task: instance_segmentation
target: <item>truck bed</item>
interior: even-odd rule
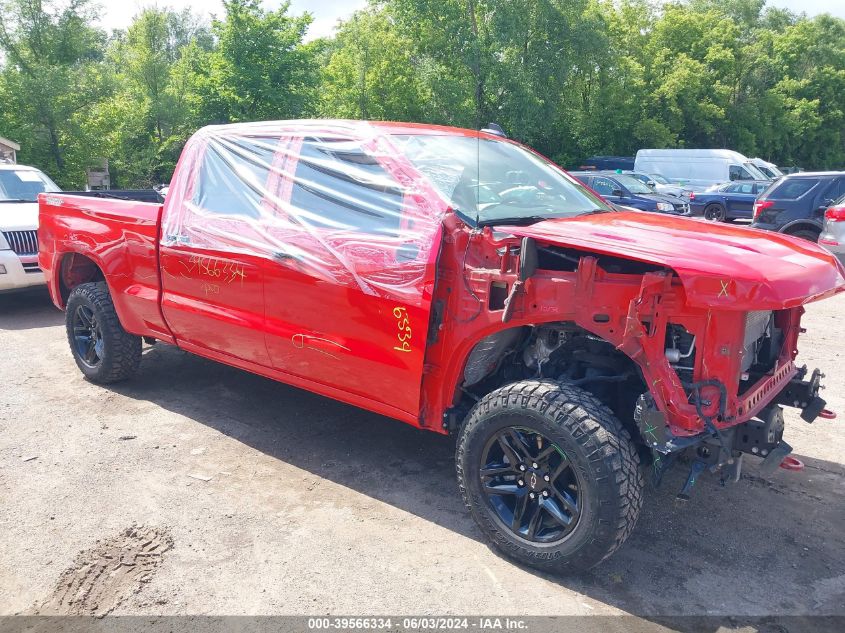
[[[172,338],[161,314],[159,303],[161,287],[158,266],[158,244],[162,204],[86,195],[99,192],[85,192],[85,195],[62,193],[41,194],[39,198],[40,240],[39,265],[44,270],[55,304],[62,309],[68,296],[67,287],[88,281],[107,279],[119,318],[127,332],[168,340]]]
[[[164,198],[159,192],[154,189],[111,189],[109,190],[77,191],[66,191],[62,194],[69,195],[97,198],[125,200],[160,204],[164,202]]]

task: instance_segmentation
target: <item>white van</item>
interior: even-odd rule
[[[782,171],[773,163],[764,160],[760,158],[754,158],[750,160],[762,173],[772,180],[776,180],[784,175]]]
[[[642,149],[637,152],[635,160],[635,171],[662,175],[668,180],[688,187],[694,190],[701,191],[713,185],[735,180],[770,180],[748,158],[738,152],[722,149]]]

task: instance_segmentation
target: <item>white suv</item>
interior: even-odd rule
[[[43,192],[61,191],[57,185],[41,171],[33,167],[11,164],[0,164],[0,293],[45,283],[44,276],[38,265],[38,209],[37,194]]]

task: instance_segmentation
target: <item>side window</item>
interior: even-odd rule
[[[614,188],[619,188],[614,186],[613,183],[609,179],[601,177],[594,177],[592,184],[592,188],[598,193],[603,196],[612,196]]]
[[[399,232],[403,207],[403,192],[400,186],[374,157],[365,152],[358,144],[343,140],[307,138],[303,141],[295,172],[291,196],[291,213],[308,225],[323,228],[395,235]]]
[[[736,190],[738,193],[749,194],[753,193],[755,185],[748,183],[744,183],[738,186]]]
[[[728,184],[730,185],[726,185],[722,186],[721,190],[726,193],[734,193],[738,191],[738,189],[739,185],[735,184]]]
[[[819,183],[818,179],[810,178],[796,178],[792,179],[783,180],[781,185],[772,190],[769,197],[773,197],[778,199],[793,200],[798,199],[815,187]]]
[[[842,196],[845,192],[845,178],[838,178],[831,188],[823,195],[824,200],[829,199],[835,200]]]
[[[228,142],[225,146],[212,142],[205,148],[196,187],[192,200],[197,206],[206,211],[222,215],[239,216],[258,218],[261,212],[260,203],[265,191],[277,139],[247,138],[238,138]]]
[[[729,177],[731,181],[742,180],[749,179],[750,177],[748,173],[742,166],[736,165],[729,165]]]

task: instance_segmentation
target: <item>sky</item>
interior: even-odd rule
[[[124,28],[128,27],[133,16],[139,12],[142,7],[150,6],[169,7],[178,10],[189,8],[195,13],[206,16],[213,14],[223,16],[222,0],[99,0],[102,7],[100,26],[107,29]],[[338,20],[346,18],[353,12],[366,6],[367,0],[291,0],[290,13],[298,15],[306,11],[310,12],[314,19],[307,35],[308,40],[331,35]],[[281,4],[281,0],[263,0],[264,6],[269,9],[276,8]]]
[[[223,15],[222,0],[101,0],[102,10],[101,26],[107,29],[126,28],[130,23],[132,18],[143,7],[153,5],[170,7],[178,10],[189,7],[196,13],[207,16],[211,14]],[[339,19],[345,19],[354,11],[367,5],[366,0],[291,0],[291,13],[298,14],[307,11],[312,13],[314,20],[307,35],[307,40],[331,35]],[[804,11],[810,16],[827,12],[845,19],[845,0],[768,0],[769,6],[776,6],[789,9],[797,13]],[[281,0],[264,0],[265,7],[272,8],[279,6]]]

